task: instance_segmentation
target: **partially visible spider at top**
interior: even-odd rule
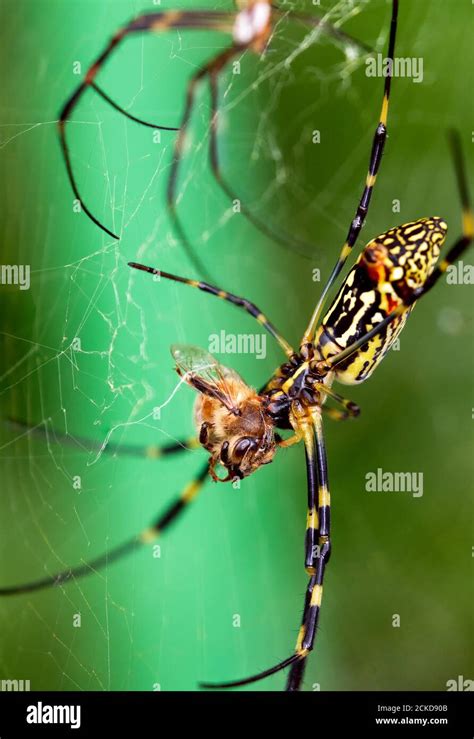
[[[366,54],[373,49],[343,31],[326,17],[319,17],[295,11],[278,8],[267,0],[240,0],[236,11],[191,10],[155,12],[140,15],[115,33],[110,42],[89,68],[84,78],[63,106],[58,122],[60,141],[69,179],[75,196],[84,212],[105,234],[117,240],[119,236],[94,215],[93,209],[86,204],[80,192],[73,169],[71,154],[66,138],[66,124],[70,120],[79,101],[88,88],[92,89],[116,110],[136,123],[155,129],[176,133],[173,156],[167,187],[167,205],[171,220],[179,239],[200,276],[207,277],[206,269],[196,251],[191,245],[183,227],[176,207],[179,170],[185,148],[186,135],[199,83],[207,79],[210,87],[209,144],[209,163],[215,179],[231,202],[238,201],[241,213],[257,228],[269,238],[306,256],[314,253],[314,244],[308,244],[294,235],[286,234],[255,215],[236,194],[226,180],[221,168],[217,136],[219,107],[218,92],[219,75],[232,59],[248,51],[262,55],[269,45],[277,23],[285,19],[319,29],[322,34],[341,46],[347,56]],[[232,42],[196,70],[188,82],[183,113],[179,128],[145,121],[127,111],[108,95],[96,81],[105,63],[127,38],[142,33],[162,34],[173,30],[207,30],[232,36]]]

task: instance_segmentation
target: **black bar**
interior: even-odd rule
[[[469,737],[473,736],[472,696],[465,692],[305,692],[301,693],[253,692],[245,691],[228,692],[33,692],[0,692],[0,739],[20,739],[39,736],[58,737],[106,736],[111,737],[183,736],[184,730],[192,731],[191,736],[214,734],[219,726],[218,735],[225,739],[231,724],[234,731],[238,725],[243,727],[242,737],[254,734],[258,724],[263,722],[264,736],[269,736],[273,724],[282,737],[282,726],[292,727],[291,737],[300,737],[317,728],[314,736],[323,737],[322,732],[330,731],[332,736],[339,731],[344,731],[343,737],[398,735]],[[51,715],[48,706],[56,707],[65,706],[80,707],[80,726],[73,728],[67,723],[45,723],[44,719]],[[38,706],[44,723],[27,723],[27,716],[38,716]],[[77,722],[77,709],[68,717]],[[289,723],[282,724],[285,717]],[[68,718],[65,711],[62,718]]]

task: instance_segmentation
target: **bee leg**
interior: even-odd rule
[[[208,443],[209,433],[209,425],[207,422],[203,422],[200,429],[199,437],[199,441],[202,446],[206,447],[207,441]]]

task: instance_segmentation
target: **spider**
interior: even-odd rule
[[[303,442],[306,457],[308,509],[305,539],[305,567],[309,577],[301,625],[294,652],[286,659],[255,675],[228,682],[201,684],[206,688],[231,688],[253,683],[288,668],[287,690],[295,691],[301,688],[308,656],[314,647],[321,607],[324,575],[331,554],[330,497],[322,417],[324,413],[338,421],[359,415],[359,407],[332,389],[334,380],[347,385],[362,383],[372,375],[402,330],[416,302],[432,289],[449,267],[468,247],[474,236],[474,216],[470,202],[459,137],[453,132],[451,142],[463,214],[462,234],[439,262],[440,250],[446,240],[447,226],[441,217],[422,218],[390,229],[367,244],[343,282],[334,300],[321,319],[329,288],[343,267],[363,226],[384,149],[391,82],[391,75],[385,78],[381,114],[374,136],[367,177],[357,209],[338,259],[304,332],[296,352],[255,304],[210,284],[182,277],[135,262],[128,263],[134,269],[187,285],[232,303],[253,317],[276,340],[287,358],[260,390],[251,389],[233,370],[223,366],[204,350],[186,345],[174,345],[172,351],[178,372],[183,380],[198,392],[194,415],[200,438],[162,448],[152,447],[143,451],[152,458],[201,444],[210,454],[210,459],[177,499],[150,527],[111,551],[79,567],[24,584],[0,589],[0,596],[21,594],[64,583],[73,578],[84,576],[152,541],[170,525],[197,495],[208,475],[222,481],[244,478],[272,460],[279,449]],[[387,57],[393,60],[397,28],[398,0],[392,0],[392,13]],[[220,466],[228,473],[221,479],[215,471]],[[284,440],[280,430],[294,432]],[[137,454],[138,449],[124,448],[125,452]],[[332,400],[332,407],[325,405],[328,398]]]
[[[60,143],[72,190],[82,209],[95,224],[112,238],[119,239],[118,235],[112,231],[97,218],[85,203],[80,193],[75,177],[65,133],[66,125],[87,88],[91,88],[116,110],[134,122],[155,129],[167,131],[178,131],[174,146],[174,154],[167,187],[167,205],[174,228],[199,274],[205,274],[205,270],[194,253],[180,221],[176,207],[176,189],[189,120],[192,112],[199,83],[208,77],[211,96],[209,156],[211,169],[217,182],[231,201],[238,201],[242,212],[252,224],[270,238],[283,245],[291,245],[297,249],[312,253],[315,248],[295,238],[284,235],[256,217],[241,201],[227,183],[221,172],[217,142],[218,120],[218,79],[220,73],[232,59],[248,50],[260,55],[264,53],[277,23],[286,16],[310,26],[317,28],[358,53],[371,51],[370,47],[354,39],[326,20],[301,13],[284,11],[271,4],[270,0],[237,0],[238,9],[234,11],[174,11],[147,13],[139,16],[115,33],[109,44],[90,67],[84,78],[63,106],[58,123]],[[198,68],[188,83],[184,111],[179,129],[145,121],[129,113],[108,95],[97,83],[96,77],[115,49],[127,38],[138,33],[162,33],[173,29],[184,30],[211,30],[232,35],[232,43]]]

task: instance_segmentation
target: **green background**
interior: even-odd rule
[[[54,126],[59,110],[80,79],[72,70],[78,60],[84,72],[113,32],[137,12],[158,6],[130,1],[3,1],[1,24],[1,224],[2,264],[31,264],[31,290],[1,287],[1,411],[36,425],[47,419],[48,438],[1,428],[0,584],[28,581],[86,560],[146,527],[203,464],[201,450],[160,461],[94,454],[79,445],[55,442],[54,431],[102,442],[113,428],[112,441],[141,446],[192,434],[192,391],[182,387],[155,420],[150,413],[168,400],[177,383],[168,346],[177,340],[206,347],[213,332],[248,333],[256,330],[250,318],[213,297],[129,271],[126,261],[135,258],[179,274],[196,276],[171,228],[164,205],[174,134],[164,132],[157,143],[152,131],[125,120],[89,91],[66,131],[83,197],[98,216],[123,234],[120,243],[112,242],[75,209]],[[445,689],[447,680],[468,676],[472,658],[472,370],[472,286],[443,284],[416,308],[400,342],[369,382],[346,393],[363,407],[359,420],[344,424],[326,423],[333,510],[333,553],[327,576],[317,647],[306,675],[305,688],[327,690]],[[49,591],[0,600],[0,679],[30,679],[32,689],[195,690],[199,681],[239,678],[267,667],[293,651],[307,579],[302,564],[307,499],[302,448],[280,452],[274,463],[243,482],[240,490],[209,483],[182,521],[160,541],[161,557],[148,548],[94,576]],[[186,229],[216,283],[257,302],[289,340],[297,344],[322,285],[313,281],[313,268],[326,277],[343,241],[361,190],[381,100],[382,80],[366,77],[364,64],[350,66],[339,48],[323,39],[303,52],[304,27],[285,21],[263,61],[248,52],[241,61],[241,74],[223,73],[220,146],[225,174],[244,202],[273,227],[315,244],[310,259],[270,241],[239,215],[229,216],[229,204],[210,174],[205,148],[210,100],[203,86],[190,125],[190,144],[180,182],[180,209]],[[468,163],[472,164],[472,4],[464,0],[401,0],[398,55],[424,58],[424,81],[394,80],[386,154],[361,243],[396,225],[420,216],[441,215],[447,219],[451,242],[460,230],[460,210],[445,133],[450,124],[460,129]],[[189,75],[230,40],[214,32],[140,36],[126,42],[99,76],[103,89],[137,115],[167,125],[178,125]],[[358,3],[343,28],[383,51],[390,11],[387,2]],[[365,474],[378,469],[424,473],[424,495],[365,492]],[[251,384],[259,387],[282,359],[270,340],[264,361],[249,355],[221,356]],[[255,686],[262,690],[281,689],[286,678],[281,674]],[[345,19],[353,4],[324,2],[324,9],[336,5]],[[392,614],[400,614],[400,628],[392,628]],[[321,131],[321,144],[311,142],[315,129]],[[81,628],[73,627],[74,614],[81,614]],[[73,339],[80,338],[81,351],[72,350]]]

